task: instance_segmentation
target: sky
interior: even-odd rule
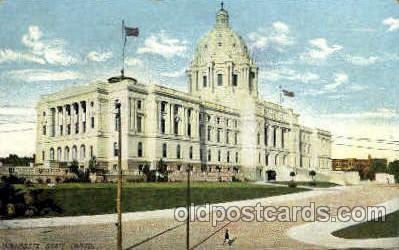
[[[332,158],[354,157],[366,158],[368,154],[377,157],[399,158],[399,77],[399,3],[395,0],[332,1],[328,0],[297,1],[291,0],[246,1],[230,0],[224,2],[225,9],[229,12],[231,25],[245,40],[260,70],[259,94],[270,101],[279,102],[279,86],[295,92],[295,98],[285,98],[283,104],[294,109],[300,116],[301,122],[308,126],[316,126],[333,132]],[[121,67],[122,51],[121,20],[128,26],[140,28],[140,37],[128,39],[126,47],[126,74],[146,83],[156,83],[186,91],[187,80],[183,72],[188,68],[198,40],[211,29],[215,21],[215,13],[220,7],[220,1],[174,1],[136,0],[72,1],[50,0],[46,1],[0,0],[0,157],[12,153],[27,155],[34,153],[35,141],[35,106],[41,95],[52,93],[63,89],[118,75]]]

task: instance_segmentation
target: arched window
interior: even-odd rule
[[[73,161],[77,160],[77,147],[75,144],[72,148],[72,159]]]
[[[143,157],[143,146],[142,142],[138,142],[137,151],[137,156],[139,157]]]
[[[64,161],[68,162],[69,160],[69,156],[70,150],[68,146],[66,148],[65,146],[64,155]]]
[[[165,142],[162,146],[162,157],[167,158],[167,145]]]
[[[180,145],[177,145],[176,152],[176,158],[179,159],[181,158],[181,149]]]
[[[83,161],[85,159],[86,155],[85,145],[81,145],[80,148],[80,160]]]
[[[62,151],[61,147],[58,147],[57,150],[57,160],[60,161],[62,160]]]
[[[54,148],[51,148],[50,151],[50,160],[52,160],[53,162],[54,158]]]

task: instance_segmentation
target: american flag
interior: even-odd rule
[[[125,29],[125,35],[128,36],[133,36],[137,37],[139,34],[139,28],[135,27],[134,28],[130,27],[124,27]]]
[[[294,97],[295,95],[296,94],[292,91],[290,91],[283,89],[282,91],[284,95],[285,96],[290,97]]]

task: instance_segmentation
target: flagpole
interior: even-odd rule
[[[124,21],[122,18],[122,40],[123,44],[122,57],[122,63],[121,78],[124,78],[125,62],[125,51],[126,39],[126,35]]]

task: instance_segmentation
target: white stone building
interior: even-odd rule
[[[122,107],[122,168],[127,172],[137,172],[147,166],[154,168],[161,159],[171,172],[169,178],[174,181],[183,178],[185,166],[192,166],[193,178],[215,180],[224,178],[231,179],[232,174],[256,180],[289,179],[289,172],[294,171],[305,178],[310,170],[328,174],[331,169],[331,133],[323,130],[307,128],[299,124],[299,115],[289,108],[261,99],[258,92],[258,83],[259,69],[249,54],[248,48],[242,38],[231,28],[227,11],[222,9],[217,12],[215,27],[200,40],[190,66],[187,71],[188,81],[188,92],[179,91],[171,88],[143,83],[127,77],[121,81],[98,82],[87,85],[64,90],[54,94],[42,97],[37,106],[37,132],[36,163],[61,162],[69,163],[76,159],[82,167],[87,167],[90,157],[95,156],[102,167],[110,172],[116,170],[117,158],[115,151],[117,144],[117,136],[114,103],[116,99],[120,100]]]

